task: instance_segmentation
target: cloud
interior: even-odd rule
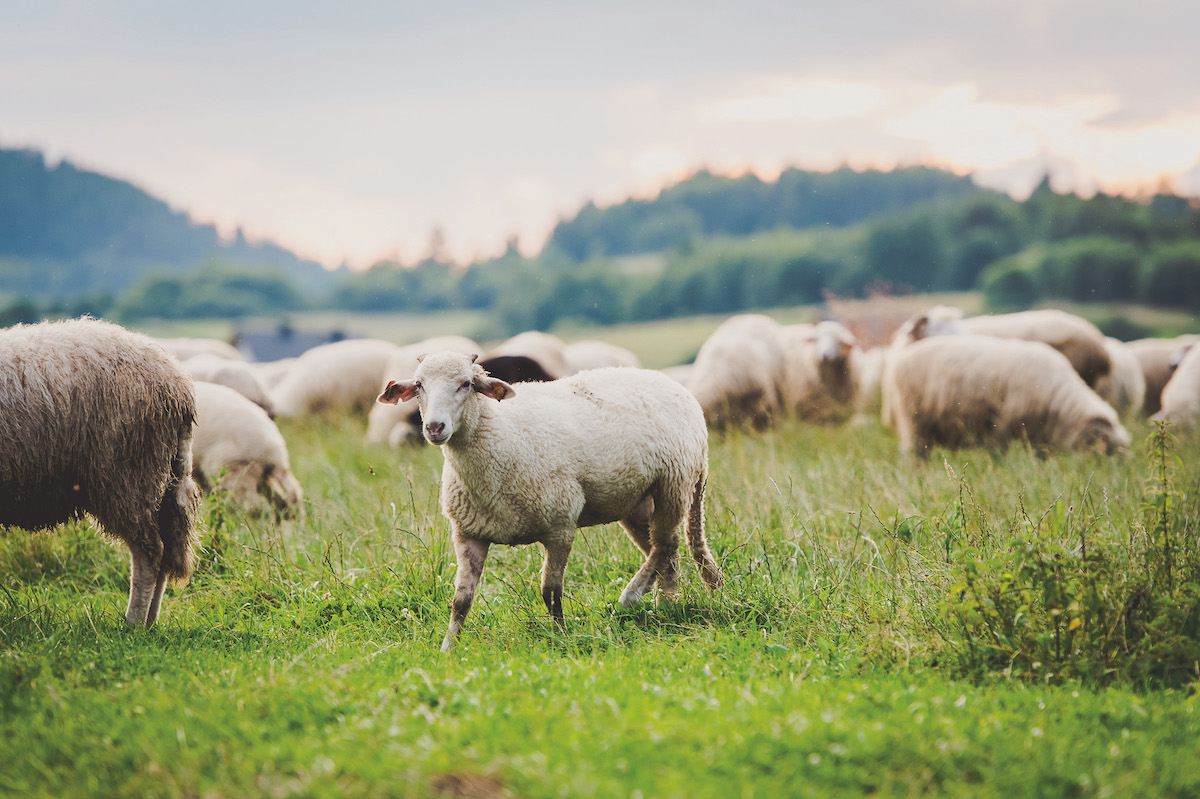
[[[809,79],[796,80],[775,78],[770,80],[761,93],[727,99],[714,104],[710,112],[716,118],[730,121],[763,122],[798,120],[820,121],[862,116],[880,109],[885,104],[886,92],[879,86],[871,83],[856,81]]]

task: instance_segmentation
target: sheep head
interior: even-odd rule
[[[423,423],[423,435],[431,444],[446,444],[459,426],[467,403],[477,393],[498,401],[514,397],[515,393],[511,385],[488,375],[484,369],[474,362],[476,357],[447,352],[421,356],[412,380],[391,381],[378,398],[378,402],[395,403],[417,398]]]

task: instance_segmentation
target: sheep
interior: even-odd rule
[[[1152,417],[1157,420],[1169,422],[1186,429],[1195,428],[1200,421],[1200,346],[1193,345],[1187,349],[1177,367],[1162,391],[1161,400],[1162,408]]]
[[[1119,422],[1115,410],[1090,389],[1063,355],[1044,343],[973,335],[929,337],[893,352],[894,362],[883,380],[884,403],[892,406],[902,454],[916,453],[924,458],[933,444],[954,448],[979,444],[1001,446],[1013,437],[1041,447],[1060,449],[1083,448],[1103,441],[1109,450],[1125,449],[1131,438]]]
[[[247,362],[233,361],[209,354],[201,354],[183,361],[184,368],[194,380],[223,385],[234,390],[264,410],[270,418],[274,418],[273,406],[268,395],[268,389],[256,371]]]
[[[132,566],[126,620],[131,625],[152,625],[158,617],[166,581],[186,581],[193,569],[199,494],[192,476],[192,427],[196,409],[192,383],[176,359],[147,337],[107,322],[88,318],[0,329],[0,502],[0,525],[45,530],[87,513],[105,535],[123,542],[129,549]]]
[[[535,382],[547,382],[556,378],[545,370],[537,360],[524,355],[497,355],[479,361],[480,365],[492,376],[510,383]]]
[[[380,380],[388,360],[399,348],[391,342],[374,339],[348,339],[317,346],[303,353],[281,381],[272,388],[269,395],[277,415],[287,417],[326,412],[346,412],[365,415],[371,408],[373,399],[380,389]]]
[[[1123,341],[1107,336],[1104,343],[1112,365],[1111,373],[1101,380],[1096,388],[1098,394],[1116,409],[1121,416],[1131,417],[1140,416],[1145,397],[1146,385],[1140,362],[1130,348]]]
[[[421,426],[417,402],[405,402],[394,404],[375,403],[369,410],[365,442],[372,444],[386,444],[394,448],[410,443],[421,442]],[[388,375],[408,375],[415,371],[420,355],[437,351],[452,351],[464,354],[473,354],[481,351],[481,347],[470,339],[460,336],[440,336],[398,348],[388,360],[382,372],[377,377],[376,394],[385,387]]]
[[[255,516],[274,514],[276,518],[296,516],[303,496],[302,486],[291,471],[286,444],[276,425],[262,408],[228,386],[196,381],[195,388],[197,410],[193,450],[194,460],[193,475],[202,490],[210,491],[218,489],[229,493],[236,503]]]
[[[268,392],[280,383],[287,375],[298,360],[298,357],[289,357],[272,361],[254,362],[247,362],[247,364],[266,388]]]
[[[502,355],[522,355],[535,359],[554,380],[572,373],[566,359],[566,345],[557,337],[551,334],[537,331],[527,331],[514,336],[491,349],[486,354],[487,359]]]
[[[689,384],[694,367],[694,364],[689,363],[687,364],[681,364],[663,368],[659,370],[664,374],[682,385],[686,386]]]
[[[891,406],[889,393],[882,390],[882,386],[890,381],[896,358],[902,349],[915,342],[931,337],[964,334],[960,323],[964,315],[960,309],[949,306],[936,306],[931,309],[914,315],[900,325],[893,335],[889,346],[883,354],[880,369],[880,407],[882,423],[895,429],[899,423],[894,417],[894,410]]]
[[[1183,352],[1196,341],[1200,340],[1200,336],[1186,335],[1175,338],[1150,338],[1132,341],[1125,344],[1139,361],[1145,382],[1145,389],[1142,413],[1147,416],[1155,415],[1161,408],[1161,397],[1163,389],[1180,361]]]
[[[845,420],[850,414],[855,394],[855,380],[852,370],[852,356],[857,348],[855,336],[840,323],[833,321],[824,321],[814,325],[791,325],[781,328],[781,338],[785,352],[785,363],[781,386],[784,403],[788,410],[803,419],[820,422]]]
[[[855,379],[855,404],[856,416],[864,416],[881,408],[880,388],[888,347],[876,346],[868,349],[856,348],[851,352],[851,371]]]
[[[181,361],[186,361],[198,355],[205,354],[233,361],[241,361],[245,360],[241,352],[230,343],[216,339],[180,337],[156,337],[151,340],[157,343]]]
[[[573,374],[590,369],[610,367],[625,367],[638,368],[641,364],[637,356],[629,350],[607,342],[595,340],[583,340],[566,345],[564,353],[569,373]]]
[[[963,318],[958,325],[964,333],[1043,342],[1064,354],[1089,387],[1094,388],[1111,373],[1111,360],[1105,345],[1105,337],[1093,324],[1084,319],[1057,309],[1042,309],[1014,313]]]
[[[679,524],[686,517],[688,543],[708,589],[720,589],[723,577],[705,541],[702,504],[707,478],[708,435],[700,405],[682,386],[656,371],[624,368],[593,370],[552,382],[522,384],[519,389],[489,376],[469,355],[438,353],[423,357],[411,379],[390,383],[378,398],[381,403],[418,399],[426,441],[442,446],[441,510],[450,522],[457,563],[451,618],[442,649],[447,652],[455,643],[471,605],[490,545],[542,544],[546,553],[541,576],[542,598],[553,620],[563,623],[562,595],[565,570],[577,528],[618,521],[647,559],[623,591],[619,600],[626,608],[639,600],[655,581],[666,596],[675,594]]]
[[[769,317],[758,314],[741,314],[730,317],[713,332],[700,348],[687,384],[700,404],[709,427],[718,430],[737,424],[746,424],[760,429],[770,424],[779,414],[782,406],[781,385],[785,359],[779,324]]]

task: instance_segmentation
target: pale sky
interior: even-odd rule
[[[251,239],[268,238],[328,265],[366,266],[384,257],[418,258],[439,226],[456,259],[494,256],[514,234],[526,252],[538,251],[558,217],[572,215],[587,200],[608,204],[630,195],[645,196],[699,168],[772,176],[783,168],[884,167],[921,162],[975,173],[978,181],[1022,197],[1048,169],[1060,190],[1146,192],[1166,180],[1179,191],[1200,197],[1200,3],[1188,0],[847,0],[841,2],[592,0],[390,2],[86,0],[6,0],[0,6],[0,147],[34,147],[57,159],[126,179],[227,234],[241,226]]]

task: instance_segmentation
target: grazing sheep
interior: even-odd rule
[[[395,448],[407,443],[419,443],[422,439],[418,404],[414,401],[393,404],[374,403],[369,412],[365,439],[367,443],[386,444]],[[479,345],[470,339],[460,336],[440,336],[404,346],[395,351],[388,360],[382,372],[377,377],[376,394],[385,387],[389,376],[411,375],[416,368],[420,357],[429,352],[450,351],[469,355],[481,352]]]
[[[1088,386],[1094,388],[1111,373],[1111,361],[1105,345],[1105,337],[1093,324],[1084,319],[1057,309],[1042,309],[1015,313],[972,317],[960,320],[959,325],[964,333],[1043,342],[1063,353]]]
[[[174,337],[160,337],[152,339],[181,361],[186,361],[198,355],[204,354],[234,361],[243,361],[244,357],[233,345],[221,340],[202,338]]]
[[[272,361],[254,362],[247,362],[247,366],[255,373],[268,392],[281,382],[298,360],[298,357],[290,357]]]
[[[509,383],[540,382],[547,382],[556,378],[545,370],[539,362],[527,356],[519,355],[499,355],[482,359],[479,363],[491,376]]]
[[[296,516],[303,494],[300,484],[290,469],[287,446],[277,427],[262,408],[227,386],[199,381],[195,383],[197,411],[194,438],[194,477],[204,491],[219,489],[228,492],[239,505],[254,515]]]
[[[1161,400],[1162,408],[1154,415],[1154,419],[1172,423],[1186,429],[1195,428],[1200,422],[1200,346],[1189,346],[1170,379],[1162,391]]]
[[[519,355],[531,358],[539,363],[552,379],[557,379],[572,373],[566,359],[566,345],[557,337],[551,334],[537,331],[527,331],[514,336],[491,349],[484,357],[491,358],[502,355]]]
[[[814,325],[792,325],[781,328],[781,339],[785,352],[785,366],[781,384],[784,403],[787,409],[802,419],[818,422],[841,421],[846,419],[852,411],[856,385],[852,369],[852,357],[857,347],[854,335],[838,322],[824,321]]]
[[[399,348],[390,342],[373,339],[348,339],[317,346],[303,353],[281,381],[269,393],[277,416],[290,417],[326,412],[347,412],[365,415],[371,408],[373,399],[380,389],[380,380],[389,359]]]
[[[675,594],[679,523],[687,517],[687,540],[708,588],[719,589],[723,577],[705,542],[702,504],[707,476],[708,435],[700,408],[686,389],[656,371],[622,368],[594,370],[552,382],[523,384],[516,393],[511,385],[488,376],[469,356],[439,352],[423,358],[412,379],[389,384],[379,398],[382,403],[419,399],[425,439],[444,448],[441,509],[450,522],[458,562],[451,619],[442,649],[451,649],[468,612],[490,545],[542,543],[546,552],[541,578],[543,600],[553,618],[561,624],[563,577],[577,528],[618,521],[647,558],[619,598],[625,607],[639,600],[655,581],[667,596]]]
[[[1107,336],[1104,343],[1112,365],[1111,373],[1101,380],[1096,388],[1098,394],[1117,410],[1120,416],[1137,416],[1141,414],[1146,392],[1146,385],[1140,362],[1135,354],[1125,343]]]
[[[882,386],[889,382],[896,357],[902,349],[917,341],[932,337],[964,334],[961,325],[963,313],[960,309],[949,306],[935,306],[934,308],[916,314],[904,322],[894,333],[888,348],[883,354],[880,372],[880,405],[882,422],[889,427],[896,428],[898,423],[894,416],[889,393],[882,390]]]
[[[1158,338],[1149,338],[1128,342],[1126,345],[1138,360],[1141,367],[1145,383],[1145,389],[1142,411],[1145,416],[1152,416],[1162,408],[1161,399],[1162,392],[1187,348],[1199,340],[1200,336],[1192,335],[1185,335],[1175,338],[1166,339]]]
[[[771,318],[757,314],[739,314],[731,317],[721,324],[702,345],[696,357],[688,387],[701,405],[708,427],[719,430],[734,425],[747,424],[760,430],[778,418],[782,405],[780,383],[783,377],[785,358],[780,325]]]
[[[892,407],[902,452],[926,456],[931,445],[953,448],[976,445],[1004,445],[1011,439],[1025,440],[1036,446],[1057,449],[1085,448],[1101,441],[1111,450],[1129,446],[1130,435],[1119,423],[1116,412],[1085,384],[1065,356],[1043,343],[973,335],[931,337],[896,350],[883,385],[884,402]]]
[[[583,340],[566,345],[564,353],[569,373],[573,374],[590,369],[610,367],[624,367],[639,368],[641,364],[637,356],[629,350],[607,342],[595,340]],[[488,370],[490,374],[495,374]]]
[[[194,380],[226,386],[234,390],[264,410],[270,418],[274,417],[273,405],[268,395],[268,389],[256,371],[246,362],[229,360],[209,354],[202,354],[191,358],[183,362],[184,368]]]
[[[192,430],[195,408],[192,382],[175,358],[145,336],[93,318],[0,329],[0,524],[33,529],[50,528],[86,512],[105,534],[126,543],[131,555],[131,577],[126,619],[130,625],[152,625],[158,617],[166,580],[187,581],[193,566],[199,493],[192,477]]]

